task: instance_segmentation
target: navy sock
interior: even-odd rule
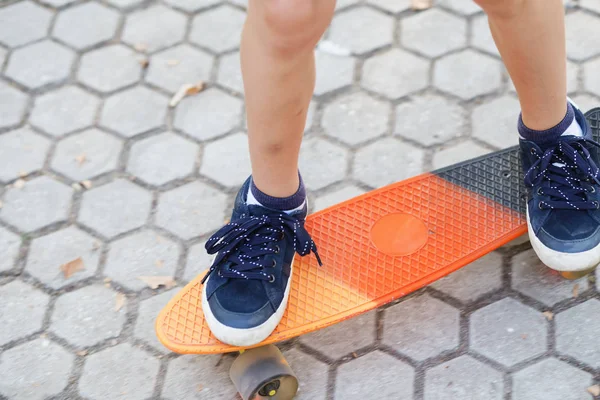
[[[540,144],[556,142],[561,135],[563,135],[575,120],[575,112],[571,103],[567,101],[567,111],[565,117],[555,126],[546,130],[539,131],[528,128],[524,123],[521,115],[519,116],[518,127],[518,132],[523,139],[535,142]]]
[[[274,197],[264,193],[251,181],[250,189],[252,197],[261,205],[267,208],[282,211],[288,211],[296,209],[303,205],[306,199],[306,190],[301,176],[299,174],[299,189],[291,196],[282,198],[278,197]],[[248,202],[252,204],[252,201]]]

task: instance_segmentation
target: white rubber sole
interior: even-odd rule
[[[530,224],[529,213],[527,209],[527,217],[528,233],[532,247],[541,261],[547,266],[552,269],[563,272],[574,272],[585,271],[593,268],[600,264],[600,244],[589,250],[577,253],[562,253],[547,247],[536,237]]]

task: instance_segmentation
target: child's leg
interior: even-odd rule
[[[243,32],[241,50],[242,68],[245,91],[253,181],[260,191],[275,197],[285,197],[294,194],[299,187],[298,166],[298,155],[310,100],[313,93],[315,82],[314,47],[329,24],[335,8],[335,0],[249,0],[248,16]]]

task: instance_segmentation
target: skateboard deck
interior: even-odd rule
[[[296,257],[287,310],[275,331],[263,342],[251,347],[257,347],[279,342],[335,324],[398,299],[441,278],[526,233],[526,190],[523,186],[518,147],[513,147],[429,173],[423,174],[367,193],[308,216],[305,226],[317,245],[324,266],[319,266],[314,256]],[[173,298],[160,313],[156,322],[156,332],[160,341],[173,352],[202,354],[232,352],[242,349],[221,343],[211,333],[204,319],[201,305],[202,275],[192,281]],[[599,133],[600,107],[586,113],[596,139]]]

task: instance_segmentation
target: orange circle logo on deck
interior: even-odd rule
[[[424,222],[420,219],[410,214],[402,213],[395,213],[386,215],[380,219],[372,226],[370,234],[372,243],[380,251],[389,255],[396,256],[404,256],[409,255],[419,250],[426,244],[428,237],[428,230]]]

